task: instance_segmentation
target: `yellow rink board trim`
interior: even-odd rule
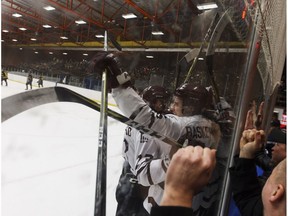
[[[17,80],[9,79],[8,80],[15,82],[20,83],[25,85],[27,83],[23,82]],[[101,100],[99,100],[88,98],[93,101],[101,104]],[[116,104],[108,103],[108,106],[118,107],[117,106]],[[32,84],[33,87],[38,87],[38,85],[36,85]]]

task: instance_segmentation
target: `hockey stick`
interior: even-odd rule
[[[201,44],[197,54],[192,63],[191,67],[190,67],[186,77],[184,81],[184,83],[189,82],[190,79],[192,75],[192,73],[195,67],[197,62],[198,62],[198,58],[201,53],[203,48],[205,44],[208,40],[210,37],[212,33],[212,29],[214,28],[217,21],[218,21],[219,15],[217,12],[213,19],[207,31]]]
[[[2,122],[3,122],[16,115],[30,109],[44,104],[56,102],[73,102],[81,104],[91,108],[92,110],[100,111],[100,104],[92,100],[69,89],[62,87],[47,87],[49,88],[38,89],[26,92],[21,93],[2,99],[1,114],[1,118]],[[128,118],[123,115],[112,110],[107,107],[107,115],[112,118],[118,121],[138,130],[143,133],[147,134],[155,138],[159,139],[168,144],[174,146],[181,148],[183,146],[177,142],[177,141],[169,137],[163,135],[133,120]]]
[[[95,197],[94,212],[94,216],[106,216],[106,190],[107,168],[107,105],[108,101],[107,82],[107,69],[104,69],[102,76],[101,95],[100,118],[99,126],[98,147],[97,167],[96,172],[96,186]],[[104,46],[104,51],[108,51],[107,38],[107,31],[105,31]]]
[[[215,47],[216,42],[218,42],[223,31],[229,22],[229,18],[228,15],[229,9],[222,14],[219,20],[216,25],[214,30],[210,38],[206,53],[206,59],[207,71],[208,77],[211,83],[214,93],[214,95],[216,103],[219,103],[220,101],[219,91],[216,83],[215,80],[213,72],[213,58],[215,51]],[[221,107],[217,108],[221,110]]]
[[[108,35],[108,37],[110,41],[114,46],[117,50],[121,51],[122,49],[121,45],[114,39],[112,35]]]
[[[106,214],[106,189],[107,167],[107,73],[106,68],[102,75],[101,101],[100,110],[99,134],[98,139],[98,149],[96,177],[96,184],[95,199],[94,212],[94,216],[105,216]]]
[[[181,71],[187,71],[187,69],[193,59],[199,55],[199,49],[197,48],[191,49],[188,53],[183,56],[177,64],[176,66],[177,72],[175,84],[175,89],[177,88],[179,83],[179,79]],[[182,69],[183,68],[185,69]],[[181,69],[183,70],[180,70]]]

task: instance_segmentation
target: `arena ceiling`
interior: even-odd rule
[[[129,48],[148,49],[155,48],[176,49],[176,48],[185,50],[200,46],[215,12],[211,11],[201,11],[196,6],[205,2],[205,0],[36,0],[1,0],[2,18],[2,45],[9,46],[18,46],[81,49],[97,48],[102,49],[104,42],[104,38],[98,38],[99,34],[103,36],[105,31],[107,31],[109,39],[109,47],[115,48],[118,44],[123,48]],[[231,27],[231,28],[222,39],[222,46],[226,48],[229,47],[244,47],[237,38]],[[136,14],[136,18],[130,19],[124,19],[123,14]],[[153,35],[152,31],[161,31],[164,35]],[[81,20],[84,24],[76,23]],[[54,10],[47,10],[47,6]]]

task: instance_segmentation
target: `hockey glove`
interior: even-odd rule
[[[233,112],[231,107],[224,98],[220,98],[220,102],[216,105],[218,111],[217,122],[220,126],[221,130],[223,136],[231,136],[233,133],[234,125],[236,117],[235,116],[234,112]]]
[[[131,79],[130,75],[126,72],[122,72],[119,61],[115,55],[111,53],[103,52],[98,52],[92,59],[89,66],[88,70],[95,72],[93,73],[98,73],[102,75],[102,73],[106,68],[107,70],[108,84],[108,88],[115,88],[121,85],[125,87],[127,87],[131,85],[130,79],[131,81]]]

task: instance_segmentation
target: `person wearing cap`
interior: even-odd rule
[[[277,116],[273,115],[272,118],[272,119],[270,123],[270,129],[268,131],[268,135],[270,134],[273,129],[276,129],[274,128],[280,129],[280,125],[281,125],[280,121],[277,117]],[[270,144],[269,140],[269,136],[268,138],[268,141],[265,147],[267,153],[270,158],[271,158],[272,150],[273,145],[268,145]]]
[[[244,130],[239,144],[240,153],[238,158],[235,158],[233,166],[229,168],[229,171],[231,179],[231,186],[234,200],[242,215],[249,216],[260,216],[267,215],[280,216],[285,215],[286,209],[286,159],[281,160],[278,164],[274,166],[271,174],[267,179],[263,187],[259,181],[258,176],[257,178],[255,159],[256,152],[263,148],[265,136],[264,130],[248,129],[250,130]]]
[[[263,168],[263,174],[259,177],[259,181],[264,185],[267,179],[271,174],[273,170],[282,160],[286,158],[286,133],[281,130],[280,128],[276,127],[275,126],[270,132],[267,138],[266,149],[268,145],[269,146],[274,146],[269,148],[271,149],[271,155],[267,154],[264,150],[259,151],[256,155],[256,163],[262,170]]]
[[[278,164],[281,161],[286,158],[286,133],[284,132],[279,128],[274,128],[270,133],[267,140],[274,145],[271,150],[272,150],[272,152],[271,159],[274,165],[274,166]]]

